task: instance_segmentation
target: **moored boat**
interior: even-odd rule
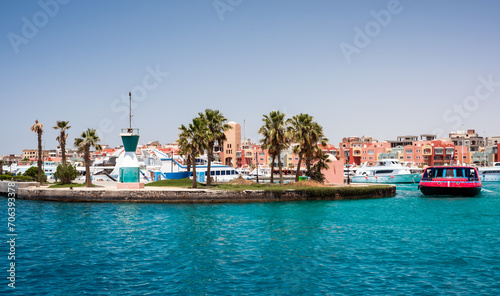
[[[473,167],[467,166],[434,166],[426,168],[418,187],[424,195],[435,195],[464,196],[476,196],[481,192],[482,186],[477,170]]]
[[[418,183],[421,177],[421,173],[412,171],[410,167],[404,166],[397,159],[383,159],[385,160],[380,160],[374,165],[370,165],[370,163],[365,163],[362,167],[358,168],[355,174],[352,178],[352,183],[384,183],[388,184],[407,183]]]
[[[494,162],[492,166],[486,167],[479,167],[478,170],[479,176],[482,182],[500,182],[500,162]]]

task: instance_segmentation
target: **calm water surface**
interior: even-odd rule
[[[353,201],[323,201],[274,203],[190,205],[62,203],[17,201],[16,289],[7,288],[8,244],[3,242],[0,247],[0,295],[237,295],[500,295],[500,184],[489,183],[480,198],[424,198],[414,185],[398,186],[398,195],[394,198]],[[7,199],[0,198],[0,216],[4,241],[7,242]]]

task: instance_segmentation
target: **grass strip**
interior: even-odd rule
[[[86,184],[84,183],[77,183],[65,184],[57,183],[48,187],[49,188],[65,188],[74,187],[72,188],[79,187],[86,187]],[[103,187],[101,186],[100,186],[92,184],[92,187]]]

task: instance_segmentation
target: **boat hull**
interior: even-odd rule
[[[189,178],[192,174],[192,172],[187,172],[188,171],[184,172],[176,172],[164,173],[162,174],[164,178],[168,180],[175,179],[180,179]]]
[[[419,188],[422,193],[427,196],[431,195],[436,196],[461,196],[472,197],[477,195],[481,193],[482,186],[481,182],[477,181],[420,181]]]
[[[482,182],[500,182],[500,174],[481,174],[481,172],[479,172],[479,175]]]
[[[372,176],[353,176],[351,180],[352,183],[382,183],[386,184],[417,183],[421,180],[421,174],[417,173],[415,174],[406,174],[394,175]]]
[[[456,188],[434,187],[420,187],[421,192],[425,195],[428,196],[458,196],[473,197],[478,195],[481,191],[481,187],[467,188]]]

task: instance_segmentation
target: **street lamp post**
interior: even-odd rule
[[[256,182],[259,183],[259,165],[258,156],[258,152],[256,152],[256,167],[257,171]]]
[[[485,131],[483,131],[484,137],[484,151],[483,149],[484,161],[483,166],[487,167],[485,166],[487,166],[486,153],[487,144],[487,140],[486,136]]]
[[[349,150],[345,150],[344,152],[347,164],[347,185],[351,184],[350,183],[350,172],[349,155]]]

